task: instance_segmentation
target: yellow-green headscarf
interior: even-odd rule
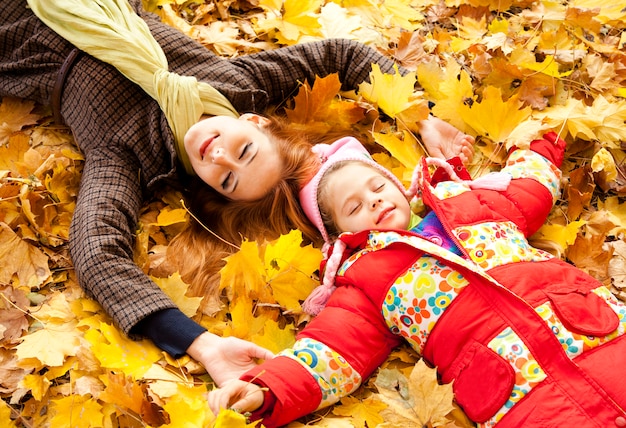
[[[212,86],[204,82],[198,82],[195,77],[178,75],[168,71],[168,63],[163,51],[150,32],[148,26],[132,9],[126,0],[27,0],[36,15],[51,29],[83,51],[115,67],[130,80],[141,86],[145,92],[156,100],[165,114],[175,137],[178,155],[187,172],[192,174],[193,170],[183,146],[183,138],[188,129],[199,120],[202,114],[238,116],[237,112],[228,100]]]

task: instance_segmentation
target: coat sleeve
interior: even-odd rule
[[[433,208],[448,231],[458,231],[460,227],[482,224],[513,224],[527,237],[537,231],[544,222],[559,194],[561,174],[559,168],[562,162],[565,142],[553,133],[548,133],[543,139],[533,140],[527,149],[513,148],[510,153],[505,166],[500,173],[509,175],[512,179],[505,190],[494,190],[487,187],[473,186],[467,182],[459,183],[451,181],[438,183],[436,187],[425,185],[423,194],[426,204]]]
[[[313,84],[317,76],[322,77],[337,73],[343,90],[355,90],[359,84],[368,79],[373,63],[378,64],[383,72],[394,73],[394,62],[364,44],[349,39],[328,39],[320,41],[300,44],[238,57],[230,61],[231,65],[251,79],[250,83],[251,87],[262,88],[269,96],[268,103],[273,104],[278,103],[293,95],[302,82]]]
[[[385,361],[392,349],[400,343],[400,339],[389,331],[377,308],[361,291],[349,286],[340,286],[333,294],[324,310],[299,334],[293,347],[283,351],[275,358],[266,362],[247,373],[241,378],[268,388],[264,402],[270,403],[252,416],[257,419],[262,418],[266,427],[280,426],[323,407],[328,406],[356,390],[367,377]]]

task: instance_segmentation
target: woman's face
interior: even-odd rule
[[[227,198],[234,200],[255,200],[261,198],[277,183],[282,165],[277,149],[263,129],[269,122],[267,118],[252,114],[246,114],[238,118],[223,116],[209,117],[198,122],[187,131],[184,140],[184,146],[194,170],[200,179]]]
[[[393,182],[376,170],[362,163],[350,163],[333,172],[331,176],[327,177],[325,194],[329,199],[329,205],[334,222],[340,232],[358,232],[364,230],[399,229],[405,231],[410,222],[410,206],[405,196]]]

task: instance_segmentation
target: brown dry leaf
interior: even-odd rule
[[[611,248],[613,255],[610,261],[609,260],[608,272],[612,280],[612,285],[621,293],[626,293],[626,243],[623,239],[621,240],[612,242],[605,244],[605,248]]]
[[[575,266],[601,281],[605,281],[609,278],[608,273],[608,266],[612,256],[612,249],[604,249],[603,245],[607,236],[601,235],[587,234],[583,236],[579,236],[575,243],[568,248],[567,257]]]
[[[16,289],[10,286],[0,287],[0,339],[4,346],[11,344],[15,344],[22,335],[28,328],[29,324],[28,313],[30,302],[26,296],[25,292],[21,289]]]
[[[40,249],[24,241],[5,224],[0,223],[0,282],[7,284],[11,283],[14,275],[16,275],[19,283],[32,289],[40,288],[45,282],[50,279],[51,274],[48,264],[48,259]]]
[[[395,49],[387,51],[387,54],[393,58],[398,63],[409,70],[415,70],[420,63],[429,59],[430,56],[424,49],[423,43],[425,40],[423,36],[417,32],[403,32],[397,42]]]
[[[293,99],[294,106],[292,110],[287,108],[285,112],[290,122],[305,124],[313,122],[319,122],[323,123],[332,117],[328,111],[328,107],[338,94],[341,87],[341,83],[337,74],[335,73],[322,78],[318,76],[311,87],[306,81],[300,88],[297,94]]]
[[[8,141],[11,134],[18,131],[27,126],[36,124],[40,116],[31,113],[35,104],[33,101],[24,100],[10,97],[5,97],[0,105],[0,146],[4,146]]]
[[[589,165],[585,165],[584,167],[578,168],[570,172],[570,180],[565,190],[567,195],[568,204],[567,211],[568,217],[573,220],[577,219],[583,211],[584,209],[588,207],[592,197],[595,186]]]
[[[19,358],[13,350],[5,349],[4,346],[0,346],[0,393],[11,395],[16,391],[20,382],[30,372],[31,371],[18,366],[18,362]]]
[[[453,403],[454,397],[451,385],[439,385],[437,378],[436,370],[428,367],[421,359],[414,367],[408,379],[399,371],[395,369],[387,370],[380,370],[375,383],[379,392],[378,397],[390,407],[382,413],[387,423],[381,426],[391,427],[414,426],[430,426],[434,427],[447,426],[452,422],[446,416],[456,408]]]

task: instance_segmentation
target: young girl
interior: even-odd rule
[[[461,180],[449,166],[434,173],[449,180],[437,181],[429,173],[426,160],[420,168],[415,189],[407,193],[391,173],[375,163],[355,140],[345,139],[319,150],[324,165],[300,195],[306,213],[332,249],[319,291],[308,304],[320,314],[300,333],[294,346],[208,396],[213,410],[229,406],[242,411],[250,411],[268,427],[281,425],[329,404],[354,391],[384,361],[395,346],[405,339],[426,361],[436,367],[443,383],[452,383],[457,402],[471,419],[484,427],[599,427],[626,426],[626,385],[622,380],[626,364],[625,307],[601,283],[573,266],[529,245],[527,238],[541,226],[558,195],[561,164],[565,143],[551,132],[525,149],[512,149],[503,171],[472,181]],[[433,210],[426,217],[427,226],[414,225],[408,201],[418,189],[426,206]]]
[[[179,158],[187,153],[174,136],[172,125],[156,100],[137,84],[133,83],[114,67],[83,52],[42,23],[25,0],[2,0],[0,9],[0,97],[11,96],[30,99],[51,106],[56,120],[69,126],[86,160],[70,233],[70,251],[80,285],[99,302],[124,332],[146,336],[175,358],[187,353],[203,364],[218,383],[249,366],[255,357],[268,358],[271,354],[246,342],[214,336],[185,316],[163,292],[133,261],[133,246],[139,210],[144,200],[165,184],[184,184],[202,221],[236,244],[242,235],[254,239],[270,232],[278,235],[300,225],[301,214],[295,197],[302,177],[308,173],[307,165],[312,163],[309,142],[290,137],[281,123],[265,122],[256,114],[235,117],[238,111],[261,112],[270,105],[280,103],[297,89],[298,82],[313,81],[316,77],[337,72],[346,89],[357,87],[369,74],[372,63],[378,63],[385,72],[393,71],[393,63],[362,44],[344,40],[330,40],[266,52],[230,60],[218,57],[180,32],[160,22],[158,17],[143,10],[140,0],[131,0],[131,13],[140,17],[162,49],[170,71],[211,85],[234,109],[228,127],[220,132],[240,131],[235,138],[214,138],[209,150],[201,145],[216,135],[210,119],[191,129],[188,140],[190,156],[213,171],[190,182]],[[274,183],[265,184],[267,195],[255,188],[242,186],[233,194],[229,174],[239,173],[238,180],[259,176],[263,165],[263,155],[254,157],[262,166],[246,164],[251,154],[257,154],[257,146],[245,148],[240,139],[252,135],[254,143],[271,141],[273,146],[263,145],[279,162],[272,171]],[[435,120],[426,120],[423,136],[435,142],[440,132],[447,138],[451,152],[469,144],[463,135]],[[60,6],[75,14],[84,7],[98,10],[105,2],[59,0],[54,2],[38,2],[45,12]],[[211,239],[216,249],[195,265],[198,272],[207,266],[215,268],[225,250],[211,235],[205,234],[198,239]],[[107,2],[121,7],[112,17],[130,9],[124,0]],[[79,28],[75,17],[60,23],[70,28]],[[109,41],[100,50],[115,50],[119,45]],[[247,214],[255,211],[263,211],[262,221]],[[212,201],[205,218],[205,201],[209,195]],[[190,239],[181,239],[182,246],[193,243]],[[124,55],[133,55],[133,51],[122,49]],[[194,278],[199,282],[204,276],[197,273]],[[269,226],[265,224],[268,218],[276,220]]]

